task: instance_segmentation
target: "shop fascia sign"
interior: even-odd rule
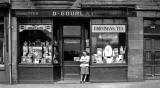
[[[19,32],[21,32],[25,30],[46,30],[50,32],[52,31],[52,25],[19,25]]]
[[[118,17],[116,16],[121,17],[126,17],[127,15],[128,14],[124,11],[118,10],[92,10],[94,11],[88,10],[72,9],[58,9],[54,10],[13,10],[13,16],[24,17]]]
[[[126,31],[126,26],[124,25],[92,25],[92,32],[94,33],[98,33],[111,32],[119,32],[117,33],[121,32],[122,33]]]
[[[17,16],[31,16],[42,17],[40,16],[49,17],[77,17],[90,16],[91,15],[90,11],[84,11],[72,9],[71,10],[67,10],[61,9],[63,10],[59,9],[61,10],[35,10],[27,11],[29,10],[26,11],[22,10],[18,10],[14,12],[14,15]]]

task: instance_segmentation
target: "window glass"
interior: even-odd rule
[[[52,31],[51,25],[19,25],[19,37],[20,47],[21,45],[20,50],[20,58],[19,63],[24,64],[51,64],[52,62],[52,43],[51,45],[52,38],[52,34],[51,29]]]
[[[160,52],[158,51],[156,52],[155,53],[155,59],[156,61],[160,61]]]
[[[0,37],[4,37],[2,36],[4,33],[4,24],[0,24],[0,32],[1,36]]]
[[[0,64],[3,64],[4,62],[4,48],[3,50],[4,46],[3,48],[4,44],[4,18],[2,16],[0,19]]]
[[[125,25],[92,25],[92,38],[91,36],[92,44],[92,63],[101,64],[112,64],[123,63],[123,64],[127,62],[126,57],[126,29]]]
[[[81,49],[80,43],[80,39],[66,39],[65,37],[63,47],[64,56],[64,60],[67,61],[74,61],[74,57],[79,57],[80,51],[81,50],[80,47]]]
[[[155,20],[156,19],[152,20],[148,19],[150,20],[144,20],[144,33],[156,33],[154,34],[159,33],[160,33],[160,20],[159,19]]]
[[[63,35],[66,36],[80,36],[81,34],[81,26],[63,26]]]

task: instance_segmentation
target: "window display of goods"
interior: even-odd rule
[[[23,56],[21,56],[21,63],[26,64],[48,64],[52,62],[52,47],[50,43],[51,42],[45,41],[46,42],[42,42],[38,40],[36,41],[31,43],[30,41],[26,42],[28,41],[25,41],[22,47],[23,47]]]
[[[92,62],[95,63],[126,63],[124,59],[125,51],[125,49],[123,49],[123,46],[120,46],[119,50],[118,48],[113,48],[112,50],[110,45],[110,47],[111,51],[110,51],[105,48],[106,49],[98,48],[97,49],[97,53],[93,54],[92,58]],[[108,54],[109,52],[109,56]]]

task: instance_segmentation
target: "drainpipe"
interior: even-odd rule
[[[9,49],[8,47],[9,51],[9,69],[10,75],[9,73],[10,77],[9,76],[10,80],[10,84],[12,84],[12,31],[11,18],[11,7],[12,9],[11,4],[11,0],[9,0],[9,6],[10,4],[9,11],[8,15],[9,14],[8,16],[8,22],[9,20],[8,24],[9,22],[8,27],[8,38],[9,44],[8,42],[9,45]]]

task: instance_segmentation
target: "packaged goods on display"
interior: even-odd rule
[[[48,41],[42,42],[38,40],[34,42],[26,41],[23,43],[23,55],[21,57],[21,63],[24,64],[48,64],[52,62],[52,47],[50,42]]]
[[[93,54],[92,59],[93,57],[93,62],[96,63],[126,63],[124,59],[125,53],[125,48],[122,46],[119,47],[121,48],[114,48],[112,49],[111,45],[108,49],[106,48],[107,49],[97,48],[97,53]]]

